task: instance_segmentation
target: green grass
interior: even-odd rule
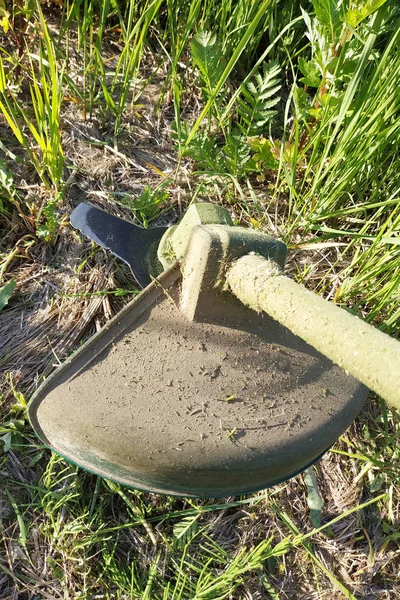
[[[398,147],[400,136],[400,58],[399,7],[383,0],[363,0],[358,3],[313,0],[299,4],[282,0],[191,0],[105,0],[67,0],[62,7],[19,0],[10,14],[0,1],[0,230],[0,293],[4,301],[0,316],[1,423],[0,428],[0,594],[2,598],[82,598],[160,599],[279,598],[382,598],[398,596],[399,431],[397,414],[372,395],[360,418],[314,470],[324,505],[311,515],[323,523],[317,530],[305,516],[313,507],[310,486],[314,479],[300,477],[265,492],[221,502],[170,498],[128,490],[72,467],[42,447],[31,431],[25,415],[26,400],[38,384],[86,335],[90,335],[135,293],[135,284],[122,266],[90,244],[82,245],[68,224],[68,215],[82,196],[145,226],[175,222],[192,200],[215,201],[228,207],[235,222],[282,238],[290,248],[289,273],[315,291],[364,317],[391,335],[399,337],[400,241],[400,161]]]

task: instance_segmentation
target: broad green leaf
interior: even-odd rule
[[[2,27],[5,34],[7,33],[10,27],[10,25],[9,18],[5,16],[0,20],[0,26]]]
[[[251,158],[258,164],[259,168],[272,169],[276,169],[278,165],[278,161],[271,152],[272,144],[270,140],[269,140],[262,137],[249,140],[249,144],[251,151],[255,153]]]
[[[304,76],[300,80],[301,82],[310,87],[316,88],[319,87],[321,80],[321,74],[319,69],[315,61],[308,61],[305,59],[300,57],[298,61],[298,65],[299,69]]]
[[[383,5],[385,4],[387,0],[367,0],[364,2],[355,2],[351,3],[351,7],[346,14],[345,19],[346,24],[355,29],[363,20],[376,11]]]
[[[11,279],[7,284],[0,289],[0,310],[2,310],[8,303],[16,286],[16,283],[14,279]]]
[[[312,0],[313,5],[316,17],[320,24],[328,29],[332,36],[332,38],[335,38],[335,35],[342,26],[339,10],[337,4],[336,0]]]
[[[10,19],[9,21],[10,14],[7,10],[6,4],[5,0],[0,0],[0,27],[2,27],[5,34],[7,34],[8,31],[10,27]]]
[[[335,57],[328,63],[327,68],[328,72],[335,75],[337,78],[341,78],[344,76],[348,79],[353,75],[357,67],[357,61],[349,59],[343,62],[339,60],[339,57]],[[340,68],[336,71],[338,64]]]
[[[321,107],[317,107],[319,108],[310,108],[309,111],[309,115],[313,117],[317,120],[321,119],[323,115],[323,108]]]
[[[331,95],[327,93],[324,94],[320,96],[321,106],[325,107],[329,105],[330,108],[335,108],[333,107],[339,106],[342,100],[342,95],[334,96]]]

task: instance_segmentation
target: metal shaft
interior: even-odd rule
[[[259,312],[263,311],[272,317],[355,377],[394,407],[400,408],[400,343],[353,315],[329,302],[283,275],[279,267],[272,261],[257,255],[249,254],[239,259],[228,271],[226,280],[232,292],[246,305]]]

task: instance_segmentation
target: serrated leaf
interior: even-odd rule
[[[352,2],[351,7],[348,11],[345,16],[345,20],[346,24],[353,28],[357,27],[362,21],[378,9],[388,1],[386,0],[367,0],[363,2]]]
[[[59,221],[57,213],[57,200],[50,200],[45,206],[42,211],[42,215],[45,219],[45,222],[37,227],[36,232],[37,236],[45,240],[46,241],[50,241],[54,239],[57,233],[59,226]]]
[[[7,284],[0,289],[0,310],[2,310],[8,303],[8,302],[12,295],[16,286],[16,283],[14,279],[11,279]]]
[[[277,94],[281,88],[280,78],[279,77],[281,69],[276,60],[269,63],[264,63],[262,73],[257,73],[252,81],[245,86],[241,86],[241,96],[238,100],[239,122],[239,126],[243,133],[248,136],[255,136],[261,134],[265,130],[265,126],[272,118],[276,114],[276,110],[272,110],[278,103],[280,98]]]
[[[321,74],[317,64],[313,60],[308,61],[305,59],[300,57],[298,60],[298,65],[299,69],[304,76],[305,77],[300,78],[301,82],[310,87],[319,87],[321,80]]]
[[[310,97],[304,89],[303,87],[300,87],[295,84],[293,87],[293,96],[295,104],[297,114],[300,119],[303,119],[307,117],[308,113],[311,103]]]
[[[313,5],[315,14],[317,19],[321,25],[327,28],[334,38],[338,31],[342,26],[340,18],[340,13],[336,0],[312,0]]]
[[[197,521],[200,515],[199,514],[186,517],[174,525],[173,530],[173,535],[175,544],[179,546],[185,545],[187,543],[193,538],[197,531]]]
[[[195,161],[196,166],[199,170],[220,172],[224,171],[224,163],[221,149],[217,146],[216,137],[207,135],[206,132],[198,132],[186,149],[184,155],[189,156]]]
[[[225,67],[225,60],[218,43],[216,36],[210,32],[204,31],[200,31],[193,39],[190,45],[192,58],[195,64],[198,68],[208,92],[212,92],[223,72]]]
[[[228,172],[236,177],[240,177],[244,175],[246,171],[245,167],[250,158],[250,153],[247,141],[243,136],[233,133],[228,138],[227,142],[223,148],[223,153],[224,153],[226,169]]]

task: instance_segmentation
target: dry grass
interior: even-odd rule
[[[133,294],[116,297],[105,293],[120,288],[133,291],[136,285],[126,267],[81,237],[68,226],[68,214],[81,201],[90,201],[116,215],[140,221],[138,213],[115,202],[116,193],[139,194],[147,184],[154,187],[173,174],[167,188],[169,197],[154,225],[173,223],[182,215],[196,191],[198,200],[217,201],[213,187],[190,174],[190,163],[180,165],[179,173],[174,173],[178,161],[169,133],[173,112],[169,97],[164,98],[162,111],[155,110],[159,87],[155,84],[142,96],[140,112],[127,116],[117,148],[111,144],[113,123],[104,123],[100,115],[84,121],[80,108],[71,103],[65,107],[62,118],[63,140],[68,175],[74,174],[58,208],[61,226],[53,243],[38,240],[32,222],[48,198],[29,165],[19,165],[14,175],[26,193],[25,206],[14,209],[12,216],[0,215],[0,251],[5,257],[16,251],[3,276],[16,278],[17,288],[9,307],[0,313],[0,383],[2,419],[6,429],[18,417],[23,420],[22,443],[0,456],[0,597],[4,600],[30,600],[68,598],[152,598],[152,592],[145,591],[152,576],[157,590],[171,586],[168,598],[191,598],[172,594],[182,567],[194,580],[198,574],[187,566],[192,563],[202,569],[208,543],[218,544],[222,553],[209,567],[215,578],[244,549],[250,550],[271,537],[274,546],[291,534],[284,516],[288,515],[301,533],[309,532],[307,492],[302,476],[248,499],[227,498],[216,510],[200,511],[218,502],[167,498],[145,493],[115,489],[94,476],[72,467],[40,446],[21,414],[10,412],[17,391],[29,397],[39,384],[79,343],[99,329]],[[315,468],[324,504],[322,512],[323,524],[341,516],[331,527],[292,547],[281,556],[268,558],[261,567],[245,574],[231,599],[259,600],[270,597],[285,600],[341,600],[352,596],[360,600],[394,600],[400,597],[399,488],[396,421],[386,422],[376,400],[371,398],[362,416]],[[308,241],[298,238],[288,265],[288,272],[316,290],[323,279],[325,296],[332,300],[339,284],[336,274],[344,265],[339,244],[324,244],[318,248],[300,247]],[[274,204],[265,188],[259,184],[257,198],[266,216],[261,228],[273,235],[284,234],[285,203]],[[186,515],[198,515],[197,534],[184,546],[177,544],[172,526]],[[236,221],[248,225],[250,216],[239,201],[227,205]],[[388,493],[383,499],[361,510],[355,510],[380,490]],[[184,110],[197,116],[200,99],[193,95]],[[353,596],[340,591],[330,575],[347,587]],[[143,524],[144,515],[153,535]]]
[[[10,379],[15,389],[29,396],[44,376],[48,375],[80,341],[95,331],[119,309],[131,296],[116,300],[112,297],[95,293],[134,285],[124,267],[101,250],[95,248],[66,226],[61,228],[54,246],[44,242],[37,243],[30,249],[27,257],[17,258],[9,265],[8,273],[17,280],[17,293],[9,309],[0,314],[1,367],[3,411],[13,397]],[[77,520],[77,511],[66,503],[52,529],[41,505],[30,508],[25,502],[32,496],[26,486],[43,487],[49,453],[35,446],[41,457],[33,467],[29,466],[33,451],[10,451],[3,463],[0,475],[29,522],[28,555],[20,543],[21,531],[8,498],[2,495],[2,552],[0,588],[2,598],[78,598],[82,584],[92,590],[90,598],[105,598],[99,578],[102,568],[102,547],[94,540],[90,556],[79,558],[80,551],[54,541],[55,529],[61,531]],[[352,590],[356,598],[377,600],[400,597],[398,584],[399,556],[395,541],[384,548],[380,522],[388,516],[383,504],[349,515],[333,526],[329,535],[317,535],[312,538],[312,551],[325,568]],[[241,549],[253,547],[271,535],[276,543],[289,534],[281,518],[281,511],[289,514],[302,533],[312,528],[304,519],[308,512],[306,489],[300,476],[289,482],[276,487],[252,506],[222,509],[202,516],[198,525],[230,555],[235,556]],[[110,203],[110,192],[140,190],[145,183],[158,182],[158,177],[140,161],[137,166],[107,150],[101,150],[79,138],[73,138],[75,126],[67,143],[69,161],[80,169],[60,209],[67,216],[76,202],[87,199],[121,216],[131,216],[128,210]],[[367,499],[364,478],[360,476],[361,461],[330,452],[318,464],[318,480],[324,501],[323,516],[325,522],[354,508]],[[314,564],[304,547],[300,546],[283,558],[269,576],[270,583],[282,599],[340,599],[345,597]],[[136,561],[139,571],[146,572],[161,549],[158,573],[167,581],[171,576],[171,552],[162,540],[171,539],[170,521],[155,524],[156,549],[144,528],[138,526],[120,531],[115,539],[110,535],[106,545],[115,544],[117,563]],[[289,269],[294,274],[306,264],[310,267],[305,280],[309,286],[318,279],[319,269],[325,270],[337,249],[323,248],[311,253],[303,250],[293,254]],[[152,518],[190,506],[183,500],[165,500],[143,493],[139,499]],[[174,221],[185,208],[189,194],[186,187],[176,183],[171,186],[168,210],[160,219],[162,223]],[[126,504],[107,492],[107,509],[102,516],[104,527],[117,526],[127,520]],[[256,572],[245,579],[235,597],[257,600],[267,596],[259,576]],[[60,461],[56,470],[69,474],[75,490],[102,487],[92,476],[77,472]],[[83,531],[73,540],[75,545],[93,535],[90,519],[82,513],[81,524]],[[358,446],[358,432],[368,417],[367,413],[347,435]],[[159,147],[150,147],[141,139],[138,144],[149,155]],[[354,450],[342,440],[336,447],[350,453]],[[59,490],[62,495],[69,486],[67,477]],[[107,593],[116,598],[117,588],[111,586]],[[126,492],[135,502],[138,496]],[[27,440],[34,440],[29,432]]]

